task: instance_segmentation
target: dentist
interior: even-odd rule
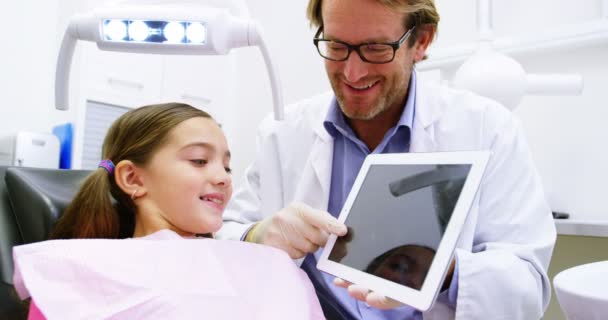
[[[313,41],[323,59],[333,92],[302,101],[286,109],[285,121],[278,122],[269,117],[258,128],[256,158],[247,171],[245,183],[237,192],[225,214],[225,223],[217,237],[243,240],[274,246],[284,250],[293,258],[305,257],[302,267],[313,281],[327,319],[523,319],[539,319],[550,301],[550,283],[546,273],[556,238],[555,227],[519,121],[498,103],[471,93],[422,83],[416,77],[415,64],[423,59],[436,33],[439,17],[433,0],[309,0],[307,15],[312,25],[319,29]],[[334,219],[339,214],[365,156],[376,153],[454,151],[459,150],[490,150],[492,154],[476,201],[473,205],[457,248],[452,270],[435,305],[424,314],[355,285],[350,285],[316,270],[316,261],[329,233],[344,234],[346,229]]]

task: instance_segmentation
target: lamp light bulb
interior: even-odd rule
[[[186,29],[186,36],[189,42],[192,43],[204,43],[206,40],[206,27],[201,23],[195,22],[197,23],[190,23]]]
[[[164,27],[163,31],[163,35],[167,40],[167,42],[176,43],[178,43],[182,41],[184,37],[185,33],[185,29],[182,23],[176,22],[170,22]]]
[[[127,35],[127,26],[125,22],[120,20],[110,20],[104,27],[104,32],[107,37],[111,40],[116,41],[124,39]]]
[[[147,39],[150,31],[148,25],[142,21],[134,21],[129,24],[128,29],[128,33],[130,38],[135,41],[143,41]]]

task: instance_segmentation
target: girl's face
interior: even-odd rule
[[[170,229],[184,236],[215,232],[222,226],[222,214],[232,194],[232,188],[229,164],[230,154],[224,134],[215,121],[207,118],[197,117],[182,122],[170,132],[167,142],[157,151],[147,166],[139,169],[142,184],[146,192],[136,202],[138,208],[136,216],[136,234],[143,231],[144,235],[163,229]]]

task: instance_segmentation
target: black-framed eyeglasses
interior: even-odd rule
[[[352,51],[356,51],[362,61],[375,64],[382,64],[392,62],[396,52],[409,37],[414,29],[415,27],[408,29],[397,41],[388,43],[362,43],[358,45],[352,45],[341,41],[319,38],[324,29],[321,26],[315,35],[313,41],[319,53],[323,58],[334,61],[344,61],[348,59]]]

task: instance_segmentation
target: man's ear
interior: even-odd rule
[[[416,41],[413,48],[414,52],[414,61],[419,62],[424,59],[427,50],[433,39],[435,35],[436,30],[434,26],[430,25],[422,25],[417,27],[417,36]]]
[[[142,169],[136,166],[132,161],[128,160],[121,160],[115,167],[115,180],[120,189],[127,194],[134,200],[143,196],[147,193],[144,183],[142,175]]]

